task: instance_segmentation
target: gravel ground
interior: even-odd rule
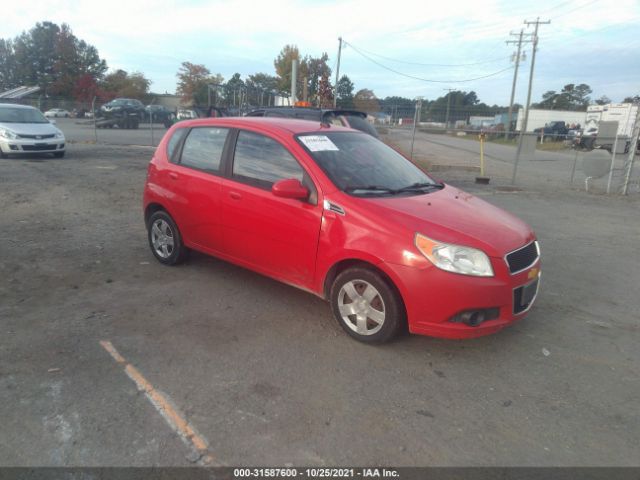
[[[369,347],[349,339],[333,321],[327,304],[316,297],[229,264],[196,253],[184,266],[169,268],[156,263],[147,247],[141,209],[141,193],[151,148],[71,144],[66,159],[38,158],[0,160],[0,422],[0,466],[190,465],[198,459],[98,341],[108,340],[189,423],[207,444],[207,453],[219,463],[235,465],[487,465],[512,466],[639,465],[640,443],[639,308],[640,295],[638,197],[608,197],[576,191],[521,186],[519,191],[506,191],[505,185],[476,186],[469,175],[441,172],[444,178],[522,217],[536,229],[542,243],[543,280],[538,302],[528,318],[496,335],[469,341],[448,341],[408,335],[387,346]]]

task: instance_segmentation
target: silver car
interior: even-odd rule
[[[65,135],[49,121],[38,109],[28,106],[13,104],[0,104],[0,158],[6,158],[10,154],[52,153],[54,157],[62,158],[65,154]]]

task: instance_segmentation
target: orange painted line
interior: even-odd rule
[[[168,399],[154,388],[135,367],[126,361],[113,346],[111,342],[102,340],[98,343],[120,364],[125,364],[124,370],[128,377],[135,383],[139,390],[144,392],[146,396],[175,432],[179,434],[185,442],[195,449],[200,456],[200,463],[204,465],[210,465],[214,464],[214,460],[207,450],[207,442],[201,435],[197,433],[185,418],[177,412]]]
[[[113,346],[111,342],[103,340],[99,342],[102,347],[116,360],[116,362],[123,364],[126,363],[125,359],[121,356]]]

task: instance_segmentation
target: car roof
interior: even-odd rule
[[[184,127],[199,126],[224,126],[232,128],[253,127],[259,127],[266,132],[275,133],[294,134],[320,132],[324,133],[336,131],[354,132],[361,133],[360,131],[340,126],[330,125],[331,126],[323,125],[318,121],[303,120],[299,119],[276,117],[218,117],[214,118],[203,118],[184,121],[177,124]]]
[[[36,108],[31,106],[18,104],[4,103],[0,103],[0,108],[7,107],[13,108],[30,109],[34,109]]]

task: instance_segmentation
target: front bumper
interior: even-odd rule
[[[392,272],[405,304],[410,332],[435,337],[455,339],[474,338],[494,333],[526,316],[536,300],[540,283],[540,258],[536,262],[525,270],[513,275],[504,267],[494,265],[495,276],[490,278],[465,276],[444,271],[432,266],[425,268],[418,268],[401,265],[385,264]],[[477,326],[473,326],[452,320],[462,312],[477,311],[488,311],[497,312],[494,318],[484,321]]]
[[[53,153],[65,151],[66,143],[64,138],[57,138],[40,139],[10,139],[0,138],[0,147],[5,154],[22,154],[45,153]]]

